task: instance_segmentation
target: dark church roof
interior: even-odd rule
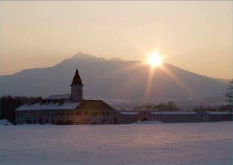
[[[95,111],[102,110],[114,110],[112,107],[103,101],[101,100],[82,100],[81,102],[77,102],[65,101],[61,103],[58,102],[60,101],[54,101],[48,100],[45,102],[40,102],[29,105],[30,104],[25,104],[16,109],[15,111],[30,111],[37,110],[35,111],[50,110],[88,110],[97,110]]]
[[[77,109],[80,110],[92,110],[90,109],[97,110],[114,110],[114,109],[103,101],[101,100],[82,100],[80,103],[80,104]]]
[[[79,74],[78,70],[77,69],[71,85],[83,85],[82,82],[82,81]]]

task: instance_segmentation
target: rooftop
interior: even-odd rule
[[[77,102],[72,102],[68,101],[68,102],[61,103],[57,102],[53,103],[55,102],[38,103],[32,104],[25,104],[16,109],[15,111],[24,111],[28,110],[32,111],[33,110],[69,110],[76,109],[79,105],[79,103]]]
[[[70,85],[82,85],[83,87],[82,81],[79,74],[78,70],[76,70],[75,75],[72,81],[72,84]]]

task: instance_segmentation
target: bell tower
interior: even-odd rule
[[[82,81],[79,74],[78,70],[76,68],[75,76],[74,74],[73,80],[71,86],[71,93],[72,101],[76,101],[78,102],[82,100],[83,100],[83,88],[84,84],[83,86]]]

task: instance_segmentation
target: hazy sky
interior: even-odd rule
[[[118,1],[101,1],[103,2],[91,1],[87,2],[75,1],[62,2],[60,1],[48,2],[44,1],[18,2],[4,2],[0,1],[0,74],[11,74],[27,68],[43,67],[52,66],[64,59],[72,56],[78,52],[82,52],[99,56],[109,59],[115,57],[121,58],[125,60],[144,60],[147,52],[157,49],[166,57],[165,62],[169,63],[187,70],[209,76],[219,78],[233,78],[233,25],[233,2],[229,1],[209,1],[205,2],[195,1],[170,1],[161,2],[155,1],[136,2],[130,1],[126,2]]]

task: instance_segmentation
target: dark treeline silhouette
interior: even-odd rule
[[[205,106],[201,104],[198,106],[194,107],[194,109],[192,110],[197,111],[230,111],[231,110],[229,106],[230,105],[222,105],[214,107],[212,106]]]
[[[175,111],[179,110],[178,106],[174,103],[176,102],[170,101],[166,102],[168,103],[164,103],[162,102],[158,104],[152,104],[146,103],[142,105],[135,107],[134,110],[164,110]]]
[[[0,97],[1,102],[0,115],[0,119],[6,119],[14,123],[15,119],[14,110],[20,106],[24,104],[32,104],[37,102],[41,102],[43,100],[42,97],[22,97],[16,96],[18,97],[6,96],[2,96],[4,97]]]
[[[148,103],[143,104],[138,106],[133,109],[135,110],[143,110],[160,111],[177,111],[181,110],[181,108],[177,106],[175,102],[171,101],[169,101],[166,103],[162,102],[158,104]],[[200,104],[200,105],[193,108],[192,110],[195,111],[229,111],[230,109],[229,105],[210,106],[206,106],[202,104]]]

